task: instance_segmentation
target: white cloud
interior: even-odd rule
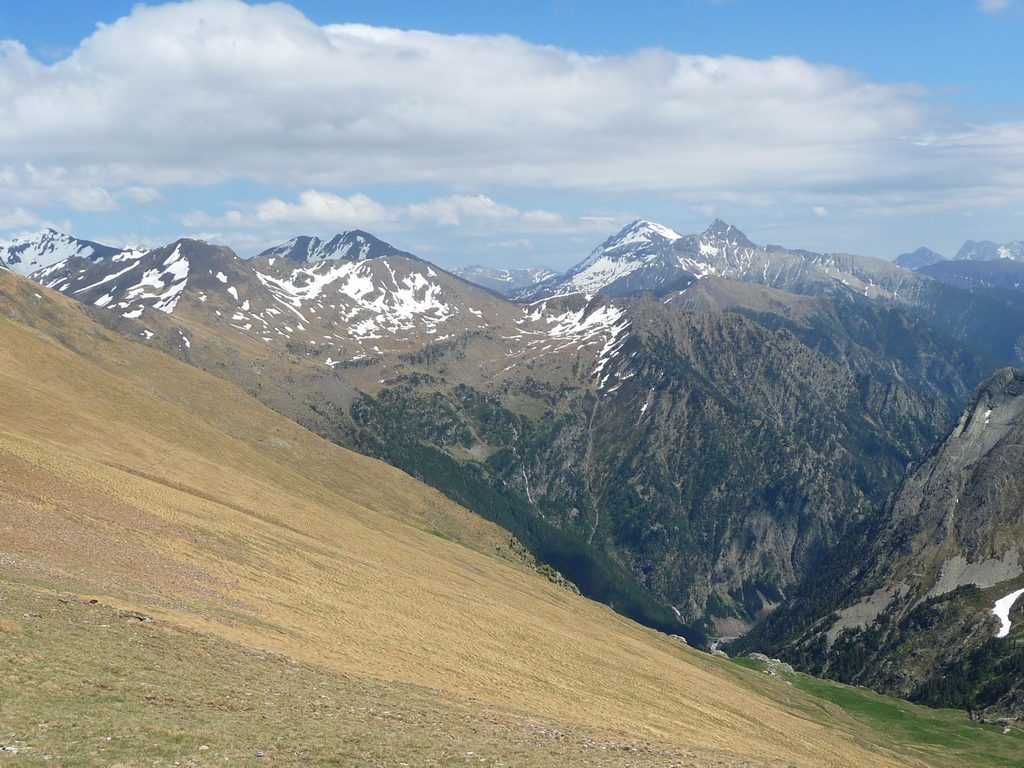
[[[454,36],[353,25],[317,26],[285,4],[248,5],[234,0],[198,0],[187,3],[135,8],[130,15],[98,29],[67,58],[50,65],[35,60],[19,42],[0,42],[0,104],[5,105],[0,138],[8,164],[0,173],[24,178],[29,165],[51,176],[39,189],[59,198],[57,176],[71,177],[82,190],[209,184],[237,179],[318,188],[351,188],[366,184],[428,182],[448,187],[711,193],[718,190],[771,191],[836,191],[851,187],[929,187],[936,173],[954,177],[951,183],[996,172],[998,152],[936,151],[913,140],[936,129],[921,88],[878,84],[844,70],[784,56],[765,60],[687,55],[651,49],[624,56],[590,56],[503,36]],[[359,201],[300,201],[301,209],[270,205],[262,213],[272,218],[359,210]],[[72,196],[95,211],[109,204],[100,194]],[[446,215],[460,220],[472,214],[453,203]]]
[[[312,189],[302,192],[294,202],[273,198],[254,204],[245,210],[231,209],[218,216],[196,210],[185,213],[180,218],[181,224],[191,228],[247,228],[320,226],[338,230],[346,228],[369,227],[385,224],[398,229],[410,229],[416,227],[458,227],[493,233],[520,231],[542,232],[593,231],[595,225],[585,217],[574,221],[558,214],[541,210],[523,210],[494,200],[483,194],[472,195],[458,194],[404,205],[385,205],[364,194],[356,194],[346,197],[332,193]]]
[[[506,221],[518,218],[522,214],[513,207],[497,203],[483,194],[474,196],[466,195],[455,195],[445,198],[439,198],[423,203],[413,204],[408,207],[409,215],[415,219],[427,219],[442,225],[459,226],[465,219],[493,221]]]
[[[547,190],[622,196],[681,201],[693,212],[798,201],[802,211],[820,217],[817,207],[844,216],[848,198],[874,200],[864,207],[941,209],[963,204],[1018,205],[1024,182],[1024,122],[952,126],[929,107],[925,91],[917,86],[873,83],[850,71],[782,56],[765,60],[687,55],[649,48],[625,56],[590,56],[505,36],[447,35],[350,25],[317,26],[285,3],[248,5],[237,0],[200,0],[135,9],[129,16],[99,28],[65,59],[46,65],[16,41],[0,42],[0,209],[48,211],[58,206],[94,212],[162,202],[161,188],[248,181],[306,191],[293,199],[281,192],[257,206],[236,206],[218,216],[193,210],[181,222],[202,231],[266,232],[287,227],[456,227],[507,233],[597,231],[600,221],[510,206],[493,198]],[[493,195],[453,194],[402,206],[385,205],[351,189],[423,183],[442,190],[488,190]],[[981,0],[978,8],[994,12],[1009,4],[1004,0]]]
[[[9,229],[40,226],[42,223],[42,218],[31,212],[19,207],[7,212],[0,212],[0,229]]]
[[[89,212],[97,212],[110,211],[117,208],[117,203],[107,191],[100,187],[73,187],[65,191],[64,196],[65,202],[76,211]]]
[[[1013,4],[1013,0],[978,0],[978,8],[982,11],[988,13],[997,13],[1005,10],[1011,7]]]
[[[424,203],[410,204],[401,212],[411,220],[426,220],[437,225],[452,226],[460,226],[464,224],[507,224],[515,222],[533,225],[538,227],[557,226],[564,223],[563,217],[555,213],[538,210],[522,211],[514,207],[500,203],[483,194],[471,195],[456,194],[447,197],[435,198]]]
[[[825,218],[829,216],[829,211],[827,207],[819,205],[814,205],[816,206],[812,206],[811,210],[814,215],[820,218]]]
[[[256,222],[255,216],[249,216],[237,210],[229,210],[220,216],[214,216],[198,210],[192,210],[180,216],[180,220],[183,225],[190,228],[233,227],[245,226],[248,222],[250,226]]]
[[[300,194],[298,203],[289,203],[275,198],[259,204],[255,212],[256,220],[261,223],[293,222],[298,223],[326,223],[342,226],[372,226],[388,220],[388,211],[384,206],[363,194],[344,197],[335,194],[313,190],[308,190]]]
[[[149,186],[129,186],[118,191],[115,196],[120,200],[123,200],[136,205],[150,205],[163,201],[163,194],[156,188]]]

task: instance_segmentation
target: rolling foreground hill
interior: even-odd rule
[[[0,273],[0,669],[6,688],[0,703],[4,752],[32,764],[102,765],[174,760],[197,765],[257,762],[265,756],[275,764],[732,765],[844,765],[984,764],[1020,742],[948,714],[938,719],[905,704],[911,723],[967,730],[960,746],[908,742],[794,684],[690,650],[677,640],[643,628],[539,575],[504,531],[472,515],[401,472],[327,443],[255,402],[230,385],[101,328],[77,305],[10,273]]]

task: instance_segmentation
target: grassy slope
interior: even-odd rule
[[[949,764],[965,768],[989,766],[1024,766],[1024,731],[1013,727],[1005,732],[1002,726],[978,724],[967,719],[961,710],[929,708],[879,694],[866,688],[847,685],[798,673],[781,676],[795,688],[811,694],[820,700],[836,705],[870,729],[872,743],[882,744],[901,743],[907,752],[927,762]],[[735,664],[748,669],[762,669],[763,665],[746,658],[733,660]]]
[[[284,656],[253,651],[216,638],[159,623],[142,623],[101,604],[97,606],[36,585],[3,583],[0,587],[0,611],[14,619],[0,620],[0,668],[4,668],[5,694],[0,700],[0,742],[18,749],[18,765],[217,765],[468,765],[621,766],[632,763],[727,765],[722,756],[651,744],[623,734],[566,725],[522,711],[449,695],[435,689],[372,680],[290,660]]]
[[[363,706],[382,690],[422,702],[423,689],[442,691],[455,710],[477,700],[498,712],[501,733],[515,732],[513,710],[616,740],[645,742],[676,755],[682,750],[739,754],[767,764],[902,765],[907,759],[870,745],[858,722],[797,692],[779,690],[757,673],[741,672],[559,589],[502,553],[508,536],[392,468],[323,442],[218,380],[98,328],[77,305],[0,271],[0,568],[7,582],[26,579],[97,599],[111,608],[144,610],[155,617],[154,628],[185,638],[168,653],[197,664],[188,685],[215,701],[221,684],[211,671],[242,661],[207,664],[187,643],[225,644],[236,654],[257,650],[284,655],[332,680],[353,681],[352,702]],[[77,654],[117,696],[132,698],[133,668],[100,662],[123,638],[76,632],[58,621],[47,634],[69,650],[50,656],[54,681],[93,678],[66,668]],[[102,701],[85,685],[76,696],[59,688],[73,734],[97,738]],[[5,623],[1,676],[30,670],[37,643],[17,645],[24,628],[16,610],[0,614]],[[245,710],[252,716],[222,725],[238,741],[241,727],[269,739],[274,709],[264,701]],[[293,723],[301,724],[314,691],[300,685]],[[151,684],[173,698],[182,675],[169,674]],[[212,717],[205,708],[169,710],[169,720]],[[429,719],[433,705],[408,704]],[[18,590],[6,585],[4,606]]]

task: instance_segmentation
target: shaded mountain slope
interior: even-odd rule
[[[351,413],[359,428],[354,445],[427,476],[424,448],[449,456],[450,466],[519,501],[519,513],[539,517],[622,563],[646,590],[671,604],[687,622],[717,616],[719,627],[744,626],[779,597],[849,525],[894,487],[908,460],[926,450],[942,422],[942,409],[900,384],[889,399],[784,330],[774,332],[737,315],[682,312],[646,298],[618,306],[599,298],[583,307],[589,314],[619,306],[619,330],[595,370],[590,362],[581,381],[579,351],[553,349],[537,357],[499,358],[501,368],[490,374],[468,361],[487,360],[493,341],[481,336],[405,360],[385,387],[356,399]],[[554,564],[585,588],[580,577],[556,560]],[[561,298],[533,310],[555,313]]]
[[[993,613],[995,602],[1024,586],[1024,527],[1020,448],[1024,435],[1024,373],[1004,368],[980,386],[954,429],[906,479],[882,519],[837,557],[830,588],[824,584],[804,595],[819,606],[810,615],[787,608],[771,618],[763,635],[790,656],[823,673],[937,705],[966,707],[993,715],[1024,712],[1024,605],[1010,606],[1008,637],[998,637],[1001,624]]]
[[[909,310],[896,306],[876,303],[856,296],[825,298],[794,294],[764,286],[708,276],[669,299],[671,305],[705,311],[741,313],[769,329],[786,329],[807,345],[847,368],[853,376],[872,382],[880,396],[882,386],[889,397],[898,401],[907,398],[906,389],[936,403],[932,422],[941,433],[962,408],[971,391],[998,363],[996,359],[980,354],[968,345],[941,332]]]
[[[947,284],[961,288],[1001,288],[1019,291],[1024,289],[1024,262],[1008,259],[980,261],[963,261],[959,260],[945,261],[920,268],[919,272]]]

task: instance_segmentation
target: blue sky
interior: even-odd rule
[[[9,116],[0,133],[0,239],[50,224],[99,241],[155,244],[186,234],[231,245],[244,256],[300,232],[323,235],[358,226],[447,266],[465,263],[569,265],[634,216],[653,219],[685,232],[701,230],[715,215],[728,219],[757,241],[828,250],[847,250],[889,258],[924,243],[951,255],[964,239],[1024,239],[1024,4],[1002,0],[930,2],[814,2],[734,0],[624,3],[559,0],[510,4],[438,2],[293,2],[290,7],[246,7],[233,0],[205,0],[146,10],[130,2],[0,2],[0,39],[11,41],[0,53],[0,108]]]

